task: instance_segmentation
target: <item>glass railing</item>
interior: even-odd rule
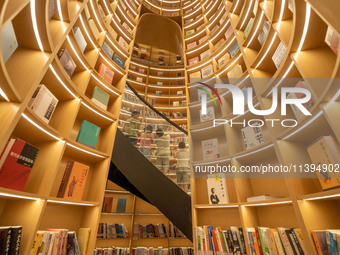
[[[163,113],[159,111],[144,100],[143,95],[138,94],[131,85],[127,83],[125,89],[118,125],[119,129],[127,136],[132,144],[165,175],[190,195],[190,174],[189,161],[188,138],[188,134],[186,130],[186,125],[178,125]]]

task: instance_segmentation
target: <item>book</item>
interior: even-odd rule
[[[76,141],[84,144],[94,148],[96,147],[100,132],[101,128],[85,120],[83,120]]]
[[[253,25],[254,19],[255,18],[251,18],[248,23],[244,31],[245,37],[247,38],[250,32]]]
[[[307,147],[307,151],[311,159],[312,163],[319,167],[323,164],[332,165],[338,164],[340,161],[340,154],[339,149],[336,144],[332,136],[323,136],[317,139],[317,140]],[[316,171],[320,183],[323,190],[325,190],[340,186],[340,178],[336,178],[336,173],[329,171],[324,171]]]
[[[250,149],[264,143],[264,140],[261,128],[259,125],[259,123],[254,123],[253,126],[257,126],[259,127],[253,127],[249,126],[241,129],[242,136],[245,147],[246,150]]]
[[[103,63],[101,63],[98,71],[99,75],[110,84],[112,83],[114,75],[114,71],[113,71]]]
[[[91,30],[96,40],[98,41],[100,36],[100,33],[94,21],[92,20],[94,19],[90,19],[88,22]]]
[[[110,213],[112,212],[113,198],[114,197],[104,197],[103,205],[102,208],[102,212],[106,213]]]
[[[136,81],[139,82],[143,82],[143,78],[141,77],[136,77]]]
[[[313,240],[319,255],[328,254],[329,254],[327,242],[326,231],[324,230],[313,230],[312,233]]]
[[[243,74],[242,66],[240,64],[236,64],[227,74],[228,78],[238,78],[242,76]]]
[[[195,31],[196,30],[193,29],[185,31],[185,36],[188,36],[194,33]]]
[[[188,65],[192,65],[198,63],[199,61],[199,57],[198,56],[193,58],[192,58],[188,60]]]
[[[230,25],[225,33],[225,39],[228,40],[229,39],[232,34],[233,36],[234,31],[233,33],[233,29],[231,25]]]
[[[87,43],[79,27],[75,27],[73,31],[74,31],[75,38],[79,47],[82,52],[84,52],[87,45]]]
[[[262,195],[250,196],[246,198],[247,200],[247,202],[254,202],[263,201],[277,199],[284,198],[281,196],[274,196],[263,194],[265,195]]]
[[[144,74],[145,73],[145,69],[144,68],[140,68],[139,67],[138,72]]]
[[[79,228],[78,235],[78,240],[80,252],[82,254],[87,254],[87,250],[90,236],[90,233],[91,229],[89,228]]]
[[[292,104],[290,104],[290,106],[295,116],[298,121],[305,117],[305,116],[302,112],[296,105]],[[288,94],[287,98],[290,99],[300,99],[305,97],[305,95],[304,93],[300,93],[296,92],[298,93],[292,93]],[[315,105],[315,101],[313,97],[311,97],[311,99],[307,102],[303,104],[304,107],[308,110],[309,110]],[[304,81],[299,81],[295,86],[295,88],[306,88],[305,83]]]
[[[206,78],[213,74],[213,66],[214,65],[210,64],[205,67],[201,69],[202,77],[202,78]]]
[[[102,45],[102,48],[106,54],[111,58],[109,59],[112,59],[114,52],[112,48],[104,41]]]
[[[124,39],[122,36],[120,36],[118,42],[121,47],[126,51],[129,51],[129,45]]]
[[[58,9],[57,4],[57,0],[49,0],[48,3],[48,20],[51,20],[52,18],[56,13]]]
[[[209,35],[205,35],[205,36],[199,39],[199,44],[201,44],[207,41],[209,37],[207,36]]]
[[[204,160],[208,160],[215,159],[220,157],[218,145],[218,141],[217,138],[212,138],[214,139],[204,140],[202,141],[203,159]]]
[[[228,13],[226,12],[225,12],[219,21],[219,24],[222,25],[222,24],[227,18],[228,17]]]
[[[210,54],[210,49],[207,50],[200,54],[201,61],[207,58],[209,58]]]
[[[187,104],[186,100],[182,100],[181,103],[182,106],[186,106]]]
[[[96,86],[93,91],[91,99],[91,101],[97,105],[105,110],[107,110],[108,102],[109,104],[110,95],[97,86]]]
[[[260,0],[256,0],[253,8],[253,14],[256,15],[259,5]]]
[[[217,25],[214,27],[213,28],[210,32],[210,36],[211,35],[215,34],[219,29],[220,27],[221,26]]]
[[[265,21],[263,25],[259,35],[258,37],[258,41],[259,41],[261,45],[263,45],[266,39],[269,32],[270,27],[270,23],[269,21]]]
[[[156,95],[161,96],[162,95],[162,91],[156,91]]]
[[[11,21],[10,21],[2,28],[1,33],[1,46],[3,58],[5,63],[6,63],[18,47],[18,43],[13,25]]]
[[[217,44],[215,45],[214,50],[215,51],[216,51],[222,47],[225,43],[226,42],[224,38],[220,39],[222,40],[219,40]]]
[[[102,4],[98,4],[98,8],[100,15],[104,22],[105,24],[106,20],[106,15],[101,5]]]
[[[181,90],[177,90],[177,95],[179,96],[183,95],[183,91]]]
[[[232,59],[234,56],[235,56],[239,49],[239,46],[237,42],[234,44],[233,45],[229,50],[229,54]]]
[[[224,54],[221,58],[218,59],[218,64],[220,68],[222,66],[230,60],[230,56],[229,53]]]
[[[223,174],[209,174],[207,178],[207,186],[208,192],[209,204],[225,204],[229,203],[228,193],[227,188],[225,175]]]
[[[339,36],[335,30],[330,26],[328,26],[328,27],[325,39],[326,44],[327,44],[336,55],[338,55],[339,43]]]
[[[162,72],[157,72],[157,74],[159,77],[163,77],[164,75],[164,73]]]
[[[189,76],[190,79],[194,79],[199,78],[200,80],[201,76],[201,72],[200,71],[196,71],[198,72],[190,73]]]
[[[132,34],[132,30],[129,25],[125,22],[124,21],[122,25],[126,31],[131,35]]]
[[[74,200],[81,200],[89,172],[90,167],[87,165],[74,161],[68,161],[58,192],[57,197]]]
[[[202,123],[214,120],[215,118],[215,116],[214,107],[207,107],[207,112],[206,114],[202,114],[201,109],[200,112],[200,122]]]
[[[67,50],[67,49],[64,48],[59,51],[58,56],[59,59],[61,64],[66,72],[69,76],[70,77],[71,77],[76,67],[76,65],[71,56]]]
[[[37,114],[45,123],[49,123],[59,101],[48,89],[45,85],[41,84],[40,84],[35,91],[33,95],[28,104],[29,108]]]
[[[127,200],[126,198],[118,198],[117,202],[116,213],[125,213]]]
[[[187,50],[189,50],[196,47],[197,45],[197,43],[196,42],[192,42],[192,43],[187,44]]]
[[[287,50],[284,45],[283,42],[281,42],[275,52],[273,56],[272,55],[272,59],[277,69],[278,68],[279,68],[286,54]]]
[[[7,144],[1,156],[0,161],[0,187],[21,191],[23,191],[38,154],[39,149],[28,143],[22,140],[17,138],[18,139],[10,139]]]
[[[125,61],[120,57],[116,54],[114,54],[113,59],[116,64],[123,69],[125,68]]]
[[[178,107],[179,105],[179,101],[173,101],[173,105],[174,107]]]

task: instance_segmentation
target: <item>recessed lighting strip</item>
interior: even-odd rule
[[[84,149],[78,147],[72,144],[67,142],[66,145],[70,146],[78,150],[94,156],[101,158],[105,158],[105,156],[100,155],[96,153],[91,152]]]
[[[48,199],[47,202],[50,203],[65,204],[71,205],[82,206],[87,206],[92,207],[97,205],[86,203],[74,202],[62,201],[58,200]]]
[[[273,202],[263,203],[252,204],[248,204],[242,205],[246,207],[261,206],[277,205],[284,204],[290,204],[293,202],[290,200],[286,200],[288,201]]]
[[[36,0],[31,0],[30,4],[31,10],[31,18],[32,20],[34,33],[40,50],[43,52],[45,52],[44,51],[42,43],[38,29],[37,21],[36,16]]]

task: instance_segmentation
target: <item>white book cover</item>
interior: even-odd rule
[[[333,36],[334,31],[331,26],[328,26],[327,32],[326,34],[325,41],[329,47],[330,45],[331,47],[331,44]]]
[[[220,157],[219,152],[218,146],[218,142],[217,138],[213,138],[215,139],[203,140],[202,142],[203,158],[204,160],[208,160],[215,159]]]
[[[229,79],[230,78],[238,78],[242,76],[243,74],[242,66],[239,64],[238,64],[234,67],[227,73]]]
[[[9,21],[3,28],[1,31],[1,45],[4,62],[6,63],[18,47],[18,43],[16,37],[13,25],[11,21]]]
[[[257,146],[265,142],[264,141],[264,140],[262,132],[261,127],[253,127],[249,126],[242,129],[241,130],[242,136],[244,143],[246,151],[247,150]],[[258,126],[261,124],[259,123],[253,123],[253,126]]]
[[[294,5],[293,0],[288,0],[288,8],[292,11],[290,12],[294,12]]]
[[[214,107],[207,107],[207,113],[203,115],[202,114],[201,109],[200,112],[200,122],[202,123],[214,120],[215,118],[215,116]]]
[[[263,26],[258,37],[258,41],[259,41],[261,45],[263,45],[268,34],[270,28],[270,24],[269,21],[265,21]]]
[[[122,36],[120,36],[118,42],[120,46],[122,46],[125,51],[128,51],[129,50],[129,46],[127,42],[126,42]]]
[[[123,22],[122,26],[125,28],[130,35],[132,34],[132,30],[129,25],[125,22]]]
[[[197,43],[196,42],[192,42],[192,43],[187,44],[187,50],[189,50],[196,47],[197,45]]]
[[[202,78],[206,78],[213,74],[213,65],[211,64],[201,69],[202,77]]]
[[[226,11],[222,17],[219,22],[220,24],[220,25],[225,21],[228,16],[228,14]]]
[[[209,49],[204,52],[200,54],[201,60],[201,61],[209,57],[210,55],[210,49]]]
[[[45,85],[41,84],[40,84],[34,93],[32,98],[29,103],[29,106],[44,122],[49,123],[49,122],[58,103],[58,99],[49,91]]]
[[[106,21],[106,15],[101,5],[99,3],[98,8],[101,16],[105,23]]]
[[[287,51],[287,50],[283,44],[282,42],[281,42],[275,52],[272,58],[273,61],[277,69],[278,68],[279,68],[284,58]]]
[[[256,15],[259,5],[259,0],[256,0],[254,6],[253,10],[253,14]]]
[[[139,82],[143,82],[143,78],[141,77],[136,77],[136,81]]]
[[[162,86],[163,84],[163,82],[157,82],[157,85]]]
[[[245,37],[249,37],[248,36],[250,32],[254,22],[254,18],[251,18],[248,23],[244,31]]]
[[[81,51],[84,52],[85,49],[87,45],[87,43],[79,27],[75,27],[74,30],[74,32],[75,38]]]
[[[227,188],[226,179],[224,174],[210,174],[212,175],[208,175],[207,182],[208,196],[209,200],[209,204],[225,204],[229,203],[228,193]]]
[[[93,31],[94,36],[98,42],[98,40],[100,35],[100,33],[96,25],[95,24],[95,23],[92,18],[90,21],[89,19],[89,23],[92,33]]]

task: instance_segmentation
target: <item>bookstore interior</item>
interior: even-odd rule
[[[340,0],[0,0],[0,9],[0,255],[297,255],[340,255],[340,57],[338,53],[340,32]]]

